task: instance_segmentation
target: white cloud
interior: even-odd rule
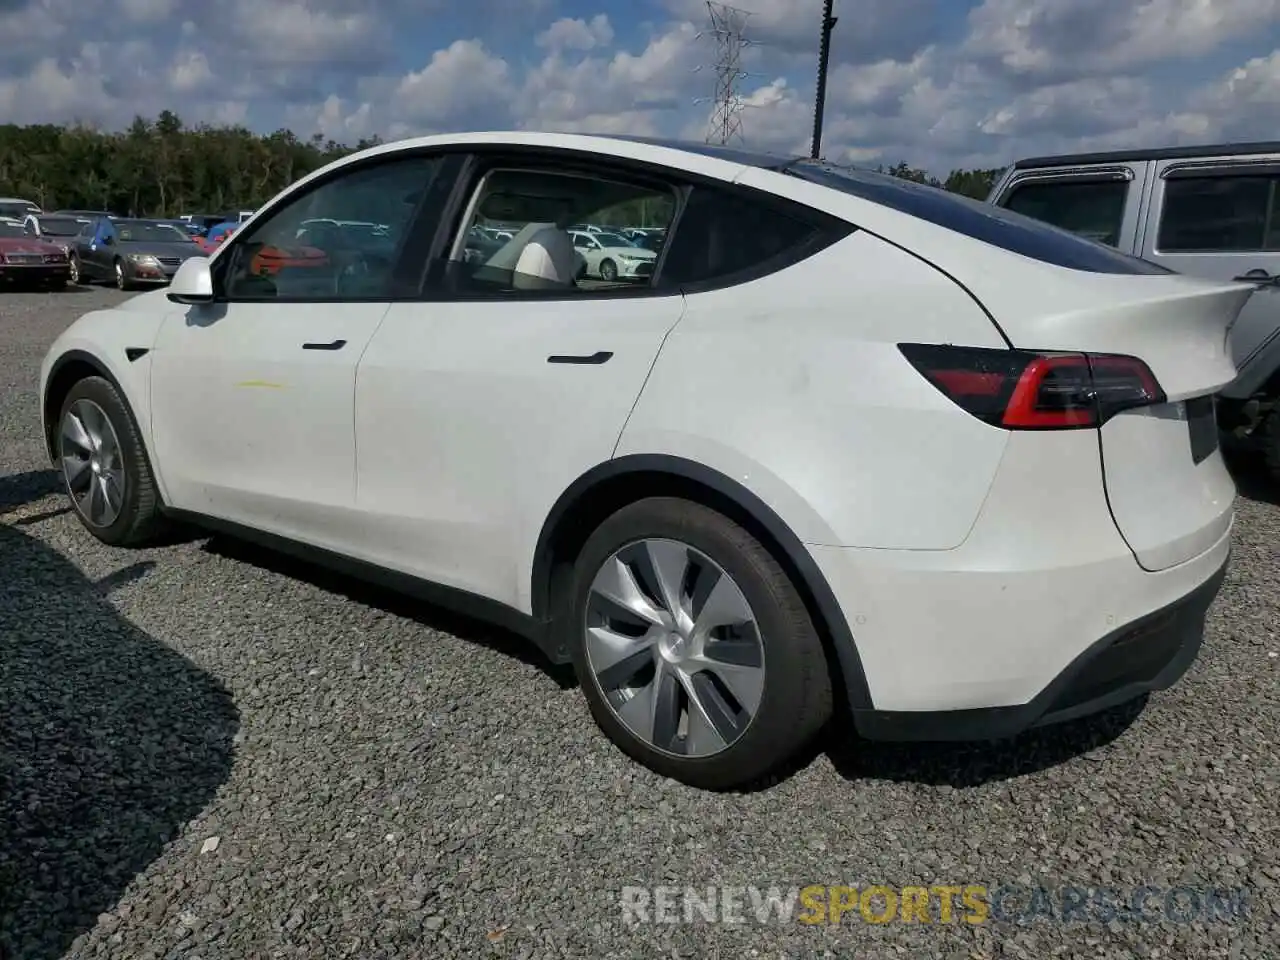
[[[211,84],[214,78],[208,59],[204,53],[198,50],[178,52],[168,71],[168,80],[172,89],[179,93],[189,93]]]
[[[512,92],[509,66],[505,61],[490,54],[479,40],[458,40],[433,55],[429,64],[421,70],[407,74],[399,82],[393,95],[394,113],[398,119],[433,124],[451,121],[462,122],[484,110],[503,110]]]
[[[497,0],[285,0],[229,0],[191,5],[167,0],[0,0],[0,119],[16,122],[90,121],[111,128],[169,107],[189,122],[236,122],[266,131],[288,124],[304,139],[314,133],[349,142],[376,134],[389,137],[452,129],[513,127],[705,137],[712,108],[715,48],[703,0],[636,0],[626,9],[568,17],[554,0],[512,4]],[[828,156],[887,163],[903,160],[944,173],[953,166],[1002,165],[1017,155],[1085,148],[1269,137],[1280,122],[1280,0],[975,0],[968,19],[958,16],[948,0],[839,1],[824,136]],[[806,152],[812,123],[813,72],[821,0],[735,0],[752,13],[745,33],[758,42],[742,50],[742,126],[746,144],[782,152]],[[443,23],[469,26],[460,36],[440,33]]]
[[[578,50],[585,51],[610,44],[614,38],[614,32],[606,14],[598,14],[589,21],[583,19],[561,18],[536,37],[535,43],[540,47],[558,50]]]
[[[128,19],[140,23],[152,23],[163,20],[170,16],[174,8],[174,0],[120,0],[120,10]]]
[[[964,48],[971,55],[992,57],[1011,72],[1036,75],[1063,74],[1082,76],[1094,71],[1126,69],[1149,62],[1204,55],[1230,40],[1264,30],[1280,21],[1280,0],[1068,0],[985,0],[969,14],[971,34]]]

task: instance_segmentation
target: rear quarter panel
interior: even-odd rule
[[[685,316],[669,337],[620,440],[617,454],[667,454],[695,460],[741,483],[771,506],[801,539],[811,544],[943,550],[964,541],[983,503],[1007,442],[1007,435],[964,413],[909,366],[896,347],[902,341],[946,342],[987,347],[1006,346],[986,314],[959,285],[915,256],[860,230],[822,252],[780,272],[735,287],[688,295]]]

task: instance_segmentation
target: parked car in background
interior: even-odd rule
[[[1280,142],[1269,142],[1038,157],[1016,161],[993,187],[989,202],[1047,222],[1188,275],[1251,284],[1256,290],[1230,331],[1231,356],[1239,374],[1217,395],[1217,421],[1233,441],[1262,453],[1273,477],[1280,483],[1280,196]]]
[[[76,238],[71,256],[71,271],[74,282],[85,283],[109,280],[122,290],[168,283],[183,262],[193,256],[203,256],[203,251],[185,231],[171,223],[155,220],[101,217],[88,223]]]
[[[6,222],[0,224],[0,282],[6,286],[62,288],[70,277],[68,255],[60,246],[35,237],[27,233],[23,225]]]
[[[222,221],[209,228],[205,236],[206,249],[215,249],[238,229],[239,223],[228,221]]]
[[[212,227],[220,223],[225,222],[226,218],[218,215],[198,214],[189,214],[180,218],[193,226],[197,235],[201,236],[205,236]]]
[[[339,159],[292,185],[211,257],[186,260],[170,287],[82,317],[52,343],[39,373],[43,433],[83,527],[107,545],[144,545],[174,518],[228,532],[485,614],[525,633],[554,663],[573,663],[593,717],[619,748],[662,774],[707,788],[739,787],[785,766],[825,725],[840,694],[859,734],[884,740],[989,739],[1092,712],[1173,684],[1195,659],[1231,550],[1235,490],[1218,448],[1210,397],[1233,376],[1225,335],[1252,291],[1241,284],[1188,277],[992,206],[892,176],[699,144],[521,132],[441,135],[379,146]],[[600,221],[637,206],[672,209],[683,200],[658,269],[632,282],[582,281],[567,223]],[[339,230],[307,240],[325,252],[325,265],[256,273],[259,251],[296,244],[301,222],[319,217],[387,224],[389,247]],[[463,254],[479,221],[522,225],[481,265]]]
[[[587,275],[610,282],[620,279],[641,279],[652,275],[656,258],[656,253],[629,240],[620,234],[598,230],[594,231],[570,231],[575,248],[584,259],[587,266]]]
[[[42,212],[41,207],[34,202],[20,198],[6,197],[0,197],[0,217],[15,219],[21,222],[30,214],[38,214]]]
[[[85,218],[79,218],[54,214],[30,214],[23,223],[26,234],[45,240],[58,246],[69,255],[77,235],[89,220]]]

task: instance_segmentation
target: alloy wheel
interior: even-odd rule
[[[93,527],[108,528],[119,516],[124,504],[126,477],[119,441],[114,427],[104,410],[92,400],[78,399],[69,407],[63,418],[60,430],[60,449],[62,465],[67,490],[82,518]]]
[[[71,256],[69,259],[69,273],[71,282],[76,285],[80,285],[80,269],[77,257]]]
[[[728,749],[743,736],[759,707],[765,684],[764,651],[756,618],[742,590],[720,565],[689,545],[670,539],[646,539],[627,545],[606,560],[592,582],[586,604],[586,657],[592,674],[613,714],[634,734],[654,749],[685,758],[707,758]]]
[[[119,289],[124,290],[126,287],[126,282],[123,264],[121,261],[117,261],[115,267],[116,283]]]

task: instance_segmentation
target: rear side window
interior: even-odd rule
[[[1157,264],[1131,256],[1014,211],[925,185],[884,174],[804,160],[786,169],[790,174],[890,208],[1015,253],[1061,267],[1098,273],[1119,274],[1164,274],[1172,271]]]
[[[1001,205],[1016,212],[1113,247],[1118,245],[1129,188],[1128,180],[1072,180],[1027,181],[1016,185]]]
[[[1280,224],[1276,220],[1277,176],[1177,176],[1166,180],[1157,245],[1160,252],[1231,252],[1270,251],[1280,249]]]
[[[751,278],[775,266],[780,267],[816,249],[827,232],[816,224],[783,212],[769,204],[731,192],[698,185],[692,189],[672,237],[660,274],[660,286],[722,285]]]

